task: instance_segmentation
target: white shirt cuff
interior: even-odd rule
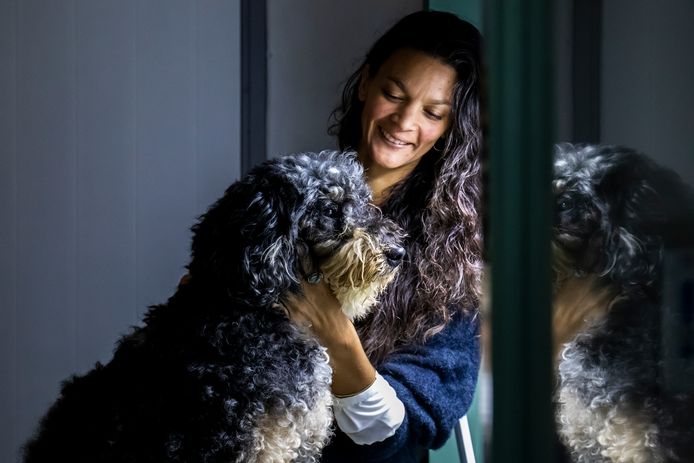
[[[403,422],[405,414],[404,405],[397,396],[395,390],[388,384],[386,380],[376,373],[376,379],[370,387],[355,395],[341,398],[335,396],[333,406],[336,422],[339,428],[357,444],[364,445],[382,441],[394,434]]]

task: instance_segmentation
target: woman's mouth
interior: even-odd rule
[[[398,139],[387,132],[381,127],[379,126],[378,128],[381,135],[383,139],[391,145],[393,145],[397,147],[403,147],[409,145],[410,145],[410,143]]]

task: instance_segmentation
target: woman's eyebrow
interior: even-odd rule
[[[395,77],[389,76],[385,77],[401,89],[404,93],[408,93],[407,89],[404,84],[400,80]],[[440,100],[436,99],[435,100],[431,100],[426,103],[433,105],[442,105],[451,106],[451,101],[444,99]]]

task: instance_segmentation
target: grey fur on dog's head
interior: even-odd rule
[[[659,165],[643,154],[623,146],[562,144],[556,147],[553,188],[556,200],[553,246],[555,274],[555,331],[557,310],[575,310],[582,318],[568,337],[559,361],[558,422],[560,434],[576,462],[656,462],[687,461],[694,449],[694,393],[673,394],[664,387],[661,369],[662,359],[661,342],[666,333],[661,333],[663,255],[666,250],[694,244],[694,193],[674,172]],[[562,297],[564,288],[582,284],[584,288],[580,300],[564,301],[560,309],[556,301]]]
[[[362,168],[353,154],[325,151],[287,156],[268,161],[250,172],[244,179],[232,185],[222,198],[204,215],[195,227],[192,248],[193,259],[189,267],[191,277],[221,283],[231,297],[242,302],[268,306],[279,301],[287,292],[298,293],[300,280],[312,274],[323,273],[344,304],[351,305],[346,311],[353,318],[363,315],[364,303],[374,304],[373,294],[381,291],[394,275],[393,269],[402,258],[401,231],[393,222],[382,217],[379,210],[370,204],[371,193],[363,178]],[[363,272],[356,270],[364,266],[372,271],[369,283],[379,284],[360,299],[357,294],[366,291],[359,277]],[[336,253],[347,244],[342,254],[343,259],[348,257],[368,259],[348,266],[346,261],[334,263]]]
[[[694,202],[691,191],[672,170],[663,168],[644,155],[626,147],[610,145],[577,145],[563,144],[556,147],[553,188],[556,197],[555,234],[554,242],[570,263],[571,271],[582,273],[596,273],[620,285],[625,290],[632,286],[642,289],[654,285],[659,274],[663,247],[676,245],[688,239],[681,227],[692,223],[691,206]]]

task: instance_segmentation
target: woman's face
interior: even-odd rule
[[[453,88],[456,81],[456,72],[452,67],[422,52],[408,49],[402,49],[397,51],[384,62],[375,75],[370,75],[367,68],[362,74],[358,95],[364,106],[361,116],[362,138],[358,150],[360,158],[366,167],[372,170],[401,171],[403,176],[412,171],[423,155],[427,153],[450,125]]]

